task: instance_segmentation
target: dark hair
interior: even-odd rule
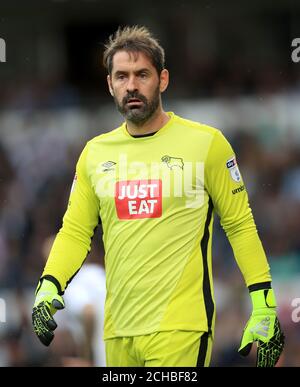
[[[112,74],[113,58],[116,52],[123,50],[132,53],[142,52],[149,58],[156,69],[159,76],[165,65],[165,54],[163,49],[147,28],[143,26],[133,26],[131,27],[127,26],[123,28],[119,27],[115,33],[111,35],[105,45],[105,49],[103,57],[103,63],[109,74]]]

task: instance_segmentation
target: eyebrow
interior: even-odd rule
[[[150,72],[152,71],[147,68],[144,68],[140,69],[136,71],[134,71],[135,74],[139,74],[143,72],[150,73],[152,73]],[[116,76],[124,74],[128,74],[128,71],[123,70],[119,70],[115,72],[114,76]]]

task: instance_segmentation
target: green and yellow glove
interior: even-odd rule
[[[257,358],[256,367],[274,367],[279,359],[284,347],[284,335],[281,329],[279,321],[276,312],[276,302],[274,292],[272,288],[268,289],[257,290],[250,292],[253,308],[251,316],[244,330],[239,350],[238,350],[241,355],[246,356],[249,354],[253,342],[257,341]]]
[[[55,284],[49,280],[45,279],[41,279],[38,285],[35,293],[36,297],[32,313],[32,322],[34,331],[39,339],[45,346],[49,346],[54,337],[53,331],[58,327],[53,317],[57,310],[62,309],[65,307],[63,298],[58,294],[58,290]]]

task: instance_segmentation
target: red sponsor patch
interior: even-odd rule
[[[116,183],[115,197],[115,201],[117,213],[119,219],[130,219],[153,218],[157,218],[161,216],[162,212],[162,184],[161,180],[156,179],[154,180],[136,180],[120,181]]]

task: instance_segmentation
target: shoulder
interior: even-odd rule
[[[104,151],[103,150],[106,145],[108,145],[115,144],[121,140],[123,135],[122,126],[105,133],[103,133],[93,138],[88,141],[87,142],[84,148],[85,151],[88,155],[91,151],[98,152]]]
[[[206,134],[212,137],[221,132],[220,130],[214,127],[207,125],[203,123],[184,118],[176,115],[175,118],[176,123],[183,127],[184,127],[188,130],[198,132],[204,134]]]
[[[105,133],[103,133],[93,138],[87,142],[86,146],[88,147],[92,145],[104,143],[104,142],[112,140],[119,136],[121,133],[121,126],[117,128]]]
[[[79,160],[78,162],[79,166],[83,166],[90,165],[91,160],[95,159],[95,154],[100,154],[103,149],[104,145],[113,141],[120,136],[121,131],[121,127],[119,127],[109,132],[101,134],[93,138],[86,142],[84,147],[80,155]]]

